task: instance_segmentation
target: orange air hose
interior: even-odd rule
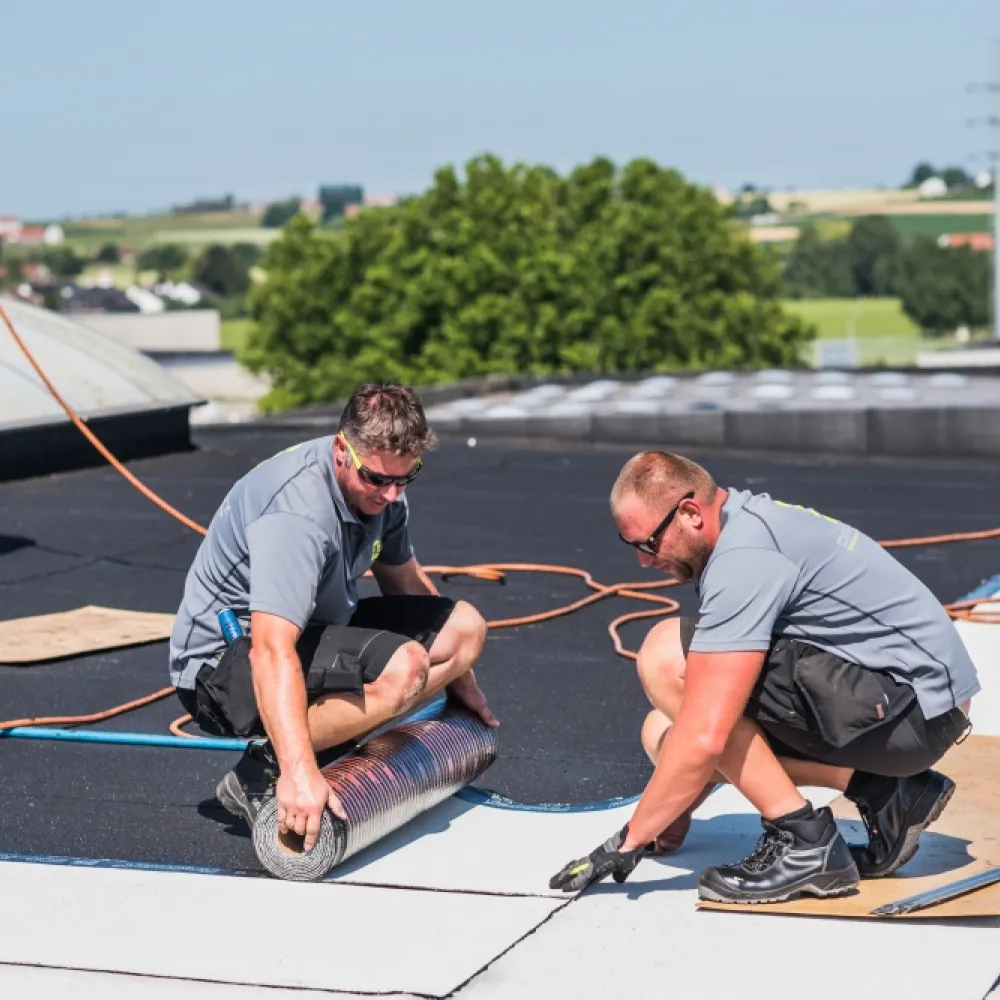
[[[607,626],[616,654],[634,660],[638,654],[623,647],[618,629],[628,622],[671,614],[680,608],[677,601],[649,591],[677,584],[673,579],[604,585],[595,580],[589,572],[576,567],[547,564],[519,563],[485,563],[468,566],[424,566],[423,572],[440,574],[444,578],[461,575],[491,582],[502,582],[507,572],[530,572],[573,576],[582,580],[594,593],[567,605],[529,615],[487,622],[490,629],[537,624],[570,614],[609,597],[617,596],[654,604],[654,608],[628,613],[616,618]],[[45,386],[73,424],[106,460],[140,493],[188,528],[204,536],[208,530],[166,502],[128,470],[95,435],[56,389],[16,330],[1,303],[0,317],[22,352]],[[90,715],[34,718],[0,721],[0,727],[89,724],[112,718],[169,696],[175,689],[171,685],[139,699]],[[995,538],[1000,537],[1000,528],[980,531],[882,541],[884,548],[895,548]],[[1000,609],[974,610],[978,605],[998,603],[999,597],[943,605],[951,618],[968,621],[1000,623]],[[190,736],[181,728],[191,721],[190,715],[183,715],[170,724],[170,733],[181,736]]]

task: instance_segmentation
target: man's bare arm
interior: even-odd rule
[[[262,612],[252,612],[250,664],[256,700],[262,721],[278,760],[280,774],[276,790],[278,828],[281,833],[292,831],[304,837],[304,850],[311,851],[319,832],[323,809],[328,807],[341,818],[346,818],[343,807],[319,771],[308,728],[308,702],[301,664],[295,645],[301,630],[286,619]]]
[[[764,662],[764,652],[692,653],[687,656],[683,701],[676,720],[667,733],[653,774],[630,821],[628,836],[621,850],[632,850],[652,841],[693,803],[715,770],[733,730],[742,714]]]
[[[426,595],[439,596],[438,591],[415,557],[402,564],[396,565],[383,564],[377,561],[372,566],[372,572],[383,595]]]
[[[262,612],[252,612],[250,628],[251,640],[250,664],[257,705],[266,731],[273,745],[282,772],[315,760],[308,729],[306,688],[296,646],[301,630],[291,622],[278,616]]]

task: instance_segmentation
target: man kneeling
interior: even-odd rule
[[[638,675],[654,708],[643,726],[642,741],[656,769],[628,825],[588,857],[568,865],[552,881],[552,887],[574,890],[610,874],[622,882],[645,855],[678,849],[694,810],[718,781],[731,781],[761,813],[764,832],[753,854],[738,863],[706,869],[698,883],[701,898],[726,902],[777,902],[805,893],[828,897],[852,891],[861,877],[889,876],[915,855],[921,832],[939,816],[955,789],[951,780],[930,768],[969,728],[969,699],[981,689],[973,665],[953,623],[928,589],[881,546],[850,526],[814,511],[743,491],[719,488],[705,469],[680,456],[648,451],[629,460],[613,487],[610,506],[622,540],[636,548],[641,566],[665,571],[681,581],[695,580],[701,608],[697,618],[668,620],[652,628],[638,654]],[[856,806],[869,834],[867,846],[847,846],[828,808],[814,809],[796,786],[818,786],[841,790]]]
[[[483,647],[487,625],[472,605],[440,597],[414,556],[408,533],[408,506],[403,492],[420,471],[423,453],[435,443],[418,399],[407,387],[383,384],[361,386],[346,404],[337,434],[295,445],[259,465],[235,484],[216,514],[190,570],[171,639],[171,678],[182,704],[204,730],[221,736],[266,737],[264,744],[251,744],[238,765],[218,784],[217,795],[224,808],[252,823],[266,795],[277,796],[279,832],[296,832],[311,850],[326,806],[343,819],[343,808],[320,773],[320,760],[347,752],[357,739],[444,689],[492,726],[497,725],[471,670]],[[247,635],[226,646],[217,616],[232,608]],[[358,600],[357,582],[370,568],[383,596]]]

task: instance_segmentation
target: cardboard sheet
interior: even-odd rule
[[[0,622],[0,664],[28,664],[167,639],[173,626],[174,614],[139,612],[93,606],[86,606],[66,612],[15,619]]]
[[[914,858],[892,877],[862,881],[857,894],[833,899],[806,898],[785,903],[750,906],[699,902],[698,908],[760,914],[784,914],[838,917],[870,917],[873,909],[965,878],[1000,864],[1000,737],[970,736],[966,741],[950,750],[935,768],[954,779],[958,788],[939,820],[921,835],[920,849]],[[940,919],[1000,917],[1000,883],[901,917],[878,917],[873,919]],[[864,829],[852,804],[841,796],[830,804],[849,842],[864,843]]]

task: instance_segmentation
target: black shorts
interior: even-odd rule
[[[295,646],[302,664],[309,704],[328,693],[363,694],[364,685],[376,681],[396,651],[408,641],[417,641],[428,651],[454,609],[453,599],[427,595],[370,597],[360,600],[347,626],[307,625]],[[265,737],[253,688],[249,658],[251,639],[245,635],[226,647],[214,666],[203,666],[196,677],[194,690],[177,688],[178,697],[186,710],[204,731],[221,736]]]
[[[890,777],[912,776],[931,767],[970,727],[965,713],[958,707],[929,720],[925,718],[911,686],[898,682],[887,673],[864,668],[806,643],[776,636],[743,714],[758,723],[776,756],[814,761]],[[687,656],[697,623],[695,618],[680,618],[680,635],[683,652]]]

